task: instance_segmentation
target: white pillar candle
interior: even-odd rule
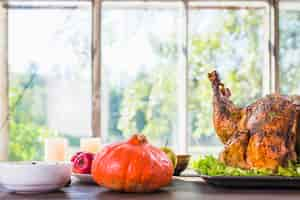
[[[64,161],[66,160],[68,145],[68,141],[64,138],[47,138],[49,139],[45,139],[45,161]]]
[[[80,150],[84,152],[97,153],[99,150],[100,152],[100,138],[81,138],[80,141]]]

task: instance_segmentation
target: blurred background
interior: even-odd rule
[[[102,58],[101,87],[101,125],[101,138],[103,145],[128,138],[132,133],[141,132],[146,134],[150,141],[157,146],[169,145],[177,151],[179,147],[178,135],[185,134],[188,142],[188,152],[194,155],[205,154],[215,154],[223,147],[214,133],[212,122],[212,93],[210,84],[206,74],[214,69],[219,71],[225,84],[232,92],[232,100],[242,107],[263,96],[263,81],[265,76],[266,48],[268,44],[266,26],[267,9],[263,6],[253,7],[228,7],[210,6],[202,7],[195,3],[189,5],[187,14],[182,2],[163,3],[147,2],[137,4],[124,1],[112,2],[103,1],[101,12],[101,54]],[[92,136],[91,124],[92,90],[92,5],[90,1],[80,2],[32,2],[12,1],[8,10],[8,34],[10,123],[9,160],[43,160],[43,140],[48,137],[63,136],[67,138],[73,152],[79,149],[79,138]],[[300,56],[300,10],[280,8],[280,91],[284,94],[300,94]],[[182,102],[182,90],[187,86],[187,102],[184,114],[179,107]],[[181,116],[188,114],[188,121],[185,133],[180,132]],[[181,75],[187,69],[187,78]]]

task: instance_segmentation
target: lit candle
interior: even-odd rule
[[[80,150],[84,152],[97,153],[100,149],[100,138],[81,138],[80,141]]]
[[[64,138],[47,138],[49,139],[45,139],[45,161],[62,161],[66,160],[68,145],[68,141]]]

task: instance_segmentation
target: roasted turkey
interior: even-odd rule
[[[226,148],[220,153],[220,160],[227,165],[246,169],[251,168],[262,168],[275,170],[280,166],[286,166],[289,160],[297,160],[297,149],[300,139],[296,139],[300,136],[300,96],[285,96],[277,94],[272,94],[262,98],[244,108],[237,107],[230,99],[231,93],[229,89],[224,86],[215,70],[207,75],[211,81],[213,92],[213,121],[216,133]]]

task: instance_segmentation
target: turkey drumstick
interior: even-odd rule
[[[213,110],[214,116],[213,121],[216,131],[216,132],[220,139],[224,144],[228,141],[233,134],[237,132],[238,128],[238,124],[241,119],[242,115],[241,117],[242,110],[236,106],[234,104],[229,98],[231,94],[230,90],[229,89],[224,87],[224,85],[220,80],[218,75],[216,71],[214,71],[210,73],[209,72],[208,77],[212,84],[213,94]]]

